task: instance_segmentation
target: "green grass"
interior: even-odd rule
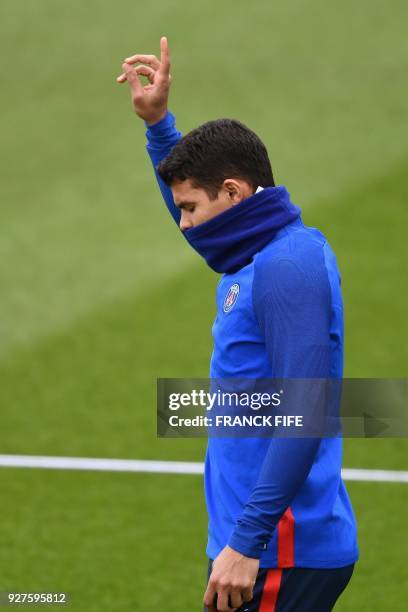
[[[210,327],[215,311],[214,291],[217,280],[180,237],[162,205],[144,149],[142,124],[131,113],[128,90],[114,83],[123,57],[134,51],[157,52],[159,35],[168,34],[172,51],[174,83],[171,104],[183,132],[213,117],[236,116],[257,131],[268,145],[277,182],[285,184],[303,209],[304,223],[319,227],[332,243],[341,269],[346,313],[346,376],[407,377],[408,367],[406,310],[407,132],[405,116],[407,45],[405,30],[407,7],[403,0],[343,2],[340,8],[319,0],[247,5],[228,0],[216,6],[202,0],[195,4],[157,2],[141,7],[127,0],[116,6],[94,1],[16,3],[4,0],[0,8],[1,134],[0,280],[2,289],[0,328],[1,453],[190,460],[203,460],[204,440],[157,440],[155,429],[156,377],[206,377],[211,349]],[[205,577],[205,510],[200,476],[110,474],[2,469],[1,474],[0,589],[67,590],[71,595],[74,612],[199,611]],[[359,524],[361,557],[350,585],[336,609],[342,612],[403,610],[408,594],[403,575],[407,533],[403,518],[406,484],[348,483]],[[408,469],[407,440],[345,440],[345,467]]]
[[[1,573],[1,588],[11,590],[68,592],[72,601],[68,609],[95,612],[102,610],[155,610],[168,609],[174,612],[196,609],[195,601],[201,597],[206,576],[204,503],[201,478],[158,475],[153,479],[146,475],[31,471],[18,472],[9,470],[1,474],[2,490],[6,484],[8,503],[15,509],[11,514],[2,504],[2,545],[0,553]]]
[[[201,477],[194,476],[85,473],[31,470],[19,471],[11,469],[0,473],[2,490],[7,492],[7,498],[1,509],[2,543],[0,554],[2,589],[67,591],[71,598],[70,610],[96,612],[103,610],[199,610],[205,581],[205,516]],[[349,483],[348,487],[360,525],[360,548],[362,556],[352,580],[336,609],[343,611],[368,610],[374,612],[388,610],[405,611],[404,587],[406,538],[401,529],[402,494],[401,485],[372,483]]]

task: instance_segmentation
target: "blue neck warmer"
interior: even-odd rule
[[[213,270],[220,273],[231,273],[235,272],[250,262],[254,254],[258,252],[271,241],[279,230],[300,216],[300,209],[291,203],[289,194],[284,186],[266,188],[239,203],[206,222],[184,231],[184,236],[190,244],[206,261]]]

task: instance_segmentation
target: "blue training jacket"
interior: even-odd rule
[[[223,273],[217,289],[217,314],[213,327],[214,347],[210,370],[210,378],[341,378],[343,373],[343,308],[339,274],[334,254],[324,236],[318,230],[303,226],[299,208],[293,205],[285,188],[280,186],[266,188],[203,224],[185,231],[184,236],[215,271]],[[356,523],[348,495],[341,477],[342,438],[209,438],[205,463],[205,489],[209,520],[207,555],[213,560],[227,544],[244,555],[260,559],[260,568],[286,567],[335,568],[351,564],[358,559]],[[168,154],[181,137],[175,126],[174,116],[170,112],[161,121],[147,129],[147,149],[155,168]],[[170,212],[178,224],[181,213],[174,203],[171,191],[155,172],[161,191]]]

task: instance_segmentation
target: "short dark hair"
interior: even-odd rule
[[[258,136],[251,130],[239,121],[230,119],[218,119],[206,123],[198,127],[187,134],[176,144],[170,153],[159,165],[157,169],[159,175],[169,187],[176,181],[183,181],[189,179],[196,188],[203,188],[207,193],[210,199],[215,199],[225,179],[230,178],[240,178],[249,183],[255,192],[258,186],[265,187],[274,186],[274,181],[271,165],[266,148]]]

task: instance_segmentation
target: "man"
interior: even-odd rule
[[[213,327],[214,349],[211,361],[211,378],[341,378],[343,366],[343,311],[339,276],[333,252],[321,232],[303,225],[299,208],[293,205],[285,188],[275,185],[267,151],[257,136],[240,122],[226,119],[206,123],[182,138],[167,107],[171,79],[167,38],[161,38],[161,57],[139,54],[126,59],[118,83],[129,82],[134,110],[146,122],[149,152],[165,202],[188,242],[201,254],[215,271],[223,273],[217,291],[217,316]],[[267,612],[300,611],[323,612],[331,610],[350,579],[358,553],[354,515],[340,474],[342,449],[340,438],[209,438],[205,468],[205,487],[209,518],[209,580],[203,600],[209,612],[230,610]],[[138,76],[148,77],[149,84],[143,87]]]

